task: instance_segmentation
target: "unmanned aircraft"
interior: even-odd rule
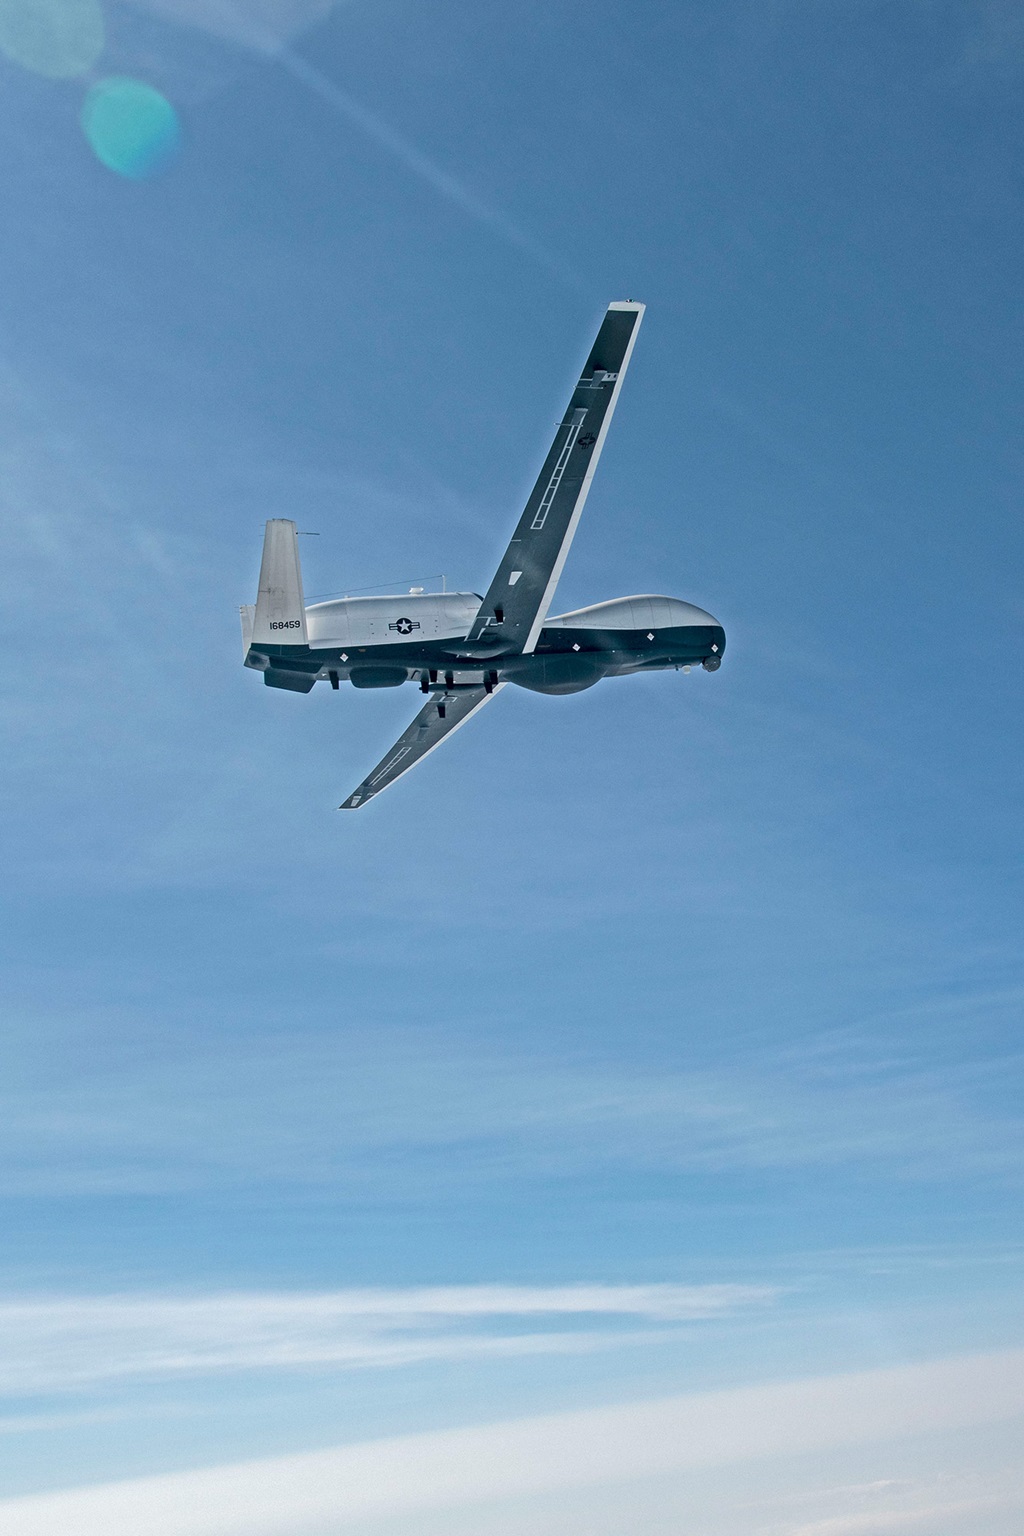
[[[645,308],[631,301],[610,304],[532,493],[486,594],[412,591],[405,596],[357,596],[305,605],[295,522],[284,518],[267,521],[256,605],[241,608],[246,667],[261,671],[268,686],[307,694],[318,680],[364,688],[394,687],[414,680],[427,698],[411,726],[340,808],[356,809],[394,783],[509,683],[544,694],[572,694],[608,677],[699,665],[711,673],[719,668],[725,646],[724,629],[710,613],[679,599],[652,595],[621,597],[553,617],[548,612],[595,472]]]

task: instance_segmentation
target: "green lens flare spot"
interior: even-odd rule
[[[178,116],[170,102],[158,91],[144,82],[127,77],[111,77],[100,81],[90,88],[83,107],[81,121],[86,138],[100,162],[119,175],[132,179],[144,179],[160,172],[174,159],[180,147],[181,134]]]
[[[104,47],[104,22],[99,0],[0,0],[0,50],[10,59],[26,69],[52,79],[74,78],[93,68]]]

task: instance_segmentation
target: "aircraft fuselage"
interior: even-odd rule
[[[725,648],[725,630],[711,614],[679,599],[646,595],[617,599],[547,619],[530,654],[503,652],[500,622],[491,625],[483,638],[467,640],[481,603],[478,594],[458,593],[348,599],[312,605],[305,610],[309,644],[289,643],[286,628],[279,642],[249,645],[245,665],[263,671],[267,685],[307,693],[319,679],[337,687],[344,680],[359,688],[393,687],[415,680],[425,692],[488,688],[505,681],[538,692],[560,695],[580,691],[607,677],[697,665],[716,671]]]

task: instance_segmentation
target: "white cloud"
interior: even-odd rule
[[[875,1508],[816,1519],[809,1523],[785,1527],[785,1536],[895,1536],[905,1532],[915,1536],[940,1536],[953,1530],[976,1533],[980,1528],[978,1522],[988,1516],[1007,1517],[1021,1514],[1020,1500],[997,1497],[963,1500],[951,1497],[936,1502],[912,1501],[908,1507],[903,1501],[896,1506],[884,1503]]]
[[[0,1302],[0,1393],[21,1394],[57,1390],[110,1379],[199,1375],[222,1371],[393,1366],[424,1360],[588,1351],[663,1337],[665,1326],[709,1318],[770,1300],[775,1293],[768,1288],[726,1284],[695,1286],[654,1284],[634,1286],[579,1285],[558,1287],[472,1286],[270,1294],[235,1293],[179,1298],[148,1295],[34,1299]],[[634,1325],[629,1334],[608,1328],[608,1321],[626,1319]]]
[[[606,1533],[665,1529],[658,1512],[691,1487],[688,1528],[695,1530],[701,1507],[693,1501],[702,1470],[752,1463],[777,1473],[781,1458],[831,1454],[837,1447],[882,1446],[888,1462],[899,1458],[892,1445],[902,1439],[946,1433],[946,1453],[954,1459],[968,1429],[1010,1420],[1016,1437],[1024,1411],[1024,1350],[827,1378],[753,1387],[417,1435],[0,1503],[0,1524],[6,1536],[50,1536],[57,1530],[82,1536],[274,1536],[317,1536],[353,1528],[412,1533],[430,1530],[430,1513],[445,1511],[445,1530],[462,1530],[458,1513],[469,1514],[477,1536],[514,1528],[522,1532]],[[1019,1471],[999,1488],[967,1489],[962,1469],[910,1494],[885,1480],[870,1486],[883,1496],[867,1509],[858,1490],[839,1489],[817,1507],[794,1518],[791,1499],[753,1499],[749,1473],[714,1474],[714,1488],[742,1490],[747,1503],[715,1531],[807,1536],[850,1536],[914,1530],[940,1532],[1015,1531],[1008,1512],[1024,1508],[1024,1490]],[[604,1498],[584,1494],[632,1482],[631,1523],[607,1523]],[[508,1500],[533,1500],[515,1527],[507,1525]],[[549,1503],[569,1491],[573,1497],[553,1527]]]

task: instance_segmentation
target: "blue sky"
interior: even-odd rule
[[[0,56],[4,253],[0,332],[4,773],[0,1177],[0,1499],[12,1531],[75,1527],[133,1531],[174,1500],[145,1478],[223,1476],[204,1525],[166,1524],[168,1534],[460,1531],[617,1536],[644,1528],[800,1536],[898,1530],[1012,1536],[1024,1507],[1017,1398],[992,1428],[979,1405],[1021,1375],[1021,944],[1020,103],[1024,30],[1010,3],[632,5],[309,4],[142,0],[104,9],[104,49],[87,73],[54,80]],[[309,595],[417,580],[482,591],[506,543],[607,301],[630,297],[649,309],[556,607],[634,592],[667,592],[709,608],[729,634],[722,671],[611,681],[576,698],[548,699],[510,689],[464,733],[358,816],[334,810],[416,712],[413,692],[276,694],[242,669],[237,604],[253,600],[264,519],[298,519]],[[278,1459],[380,1442],[404,1469],[425,1434],[441,1462],[489,1424],[523,1482],[408,1493],[392,1510],[346,1503],[327,1462],[306,1470],[327,1503],[237,1504],[234,1462],[290,1487]],[[792,1443],[769,1471],[737,1397],[737,1442],[690,1466],[605,1463],[590,1413],[625,1413],[734,1391],[786,1424],[786,1382],[821,1382],[820,1410],[792,1409]],[[182,127],[177,158],[124,177],[98,161],[78,122],[86,92],[110,77],[141,80],[171,101]],[[532,1472],[527,1426],[553,1414],[595,1463],[563,1486]],[[952,1418],[863,1426],[843,1392],[933,1396],[939,1369]]]

